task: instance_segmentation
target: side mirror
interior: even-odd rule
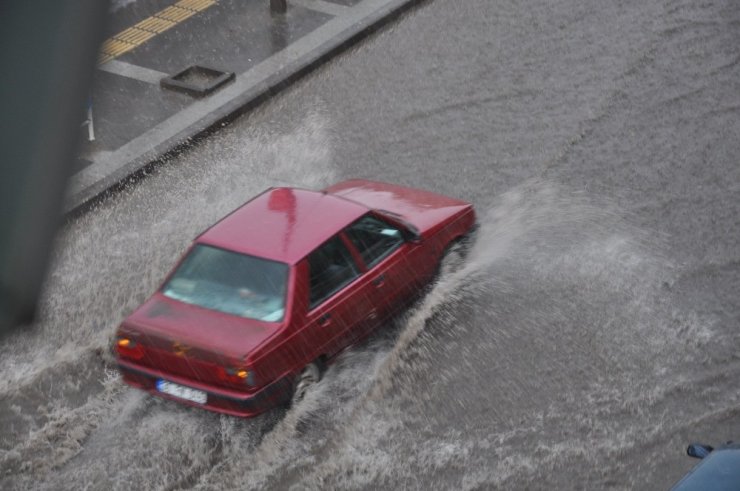
[[[422,240],[422,238],[418,231],[414,228],[408,227],[404,229],[404,235],[406,239],[410,242],[415,243],[420,243]]]
[[[713,447],[696,443],[690,444],[687,448],[687,455],[696,458],[702,459],[709,455],[713,451]]]
[[[375,212],[383,218],[398,226],[401,231],[403,238],[407,241],[414,243],[420,243],[422,240],[419,230],[411,223],[398,214],[384,210],[375,210]]]

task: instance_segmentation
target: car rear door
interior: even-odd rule
[[[320,346],[315,354],[332,356],[359,339],[377,322],[377,313],[373,304],[374,298],[372,294],[373,285],[367,282],[360,266],[355,259],[341,236],[337,235],[312,252],[306,259],[308,266],[308,310],[304,332],[304,339],[313,346]]]

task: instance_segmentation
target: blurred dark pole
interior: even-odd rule
[[[270,6],[271,12],[276,13],[286,13],[287,11],[287,0],[270,0]]]
[[[32,322],[48,262],[52,241],[59,225],[66,185],[72,170],[91,85],[92,76],[108,10],[108,0],[0,0],[0,145],[0,336],[14,327]]]

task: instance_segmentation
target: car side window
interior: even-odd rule
[[[368,267],[372,267],[385,257],[398,248],[403,242],[402,232],[397,228],[376,217],[370,215],[366,215],[348,227],[345,232],[350,240],[360,253],[363,260]]]
[[[339,236],[335,236],[317,249],[308,256],[310,292],[309,299],[311,309],[359,276],[359,272],[349,250],[342,241]]]

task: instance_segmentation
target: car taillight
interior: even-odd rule
[[[220,380],[233,384],[246,385],[253,385],[253,375],[251,371],[245,368],[219,367],[217,374]]]
[[[141,360],[144,356],[144,347],[132,339],[124,337],[118,337],[115,348],[119,356],[135,360]]]

